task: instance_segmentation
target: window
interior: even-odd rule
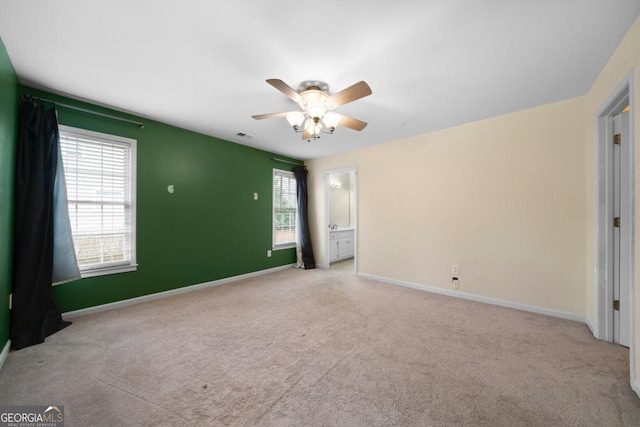
[[[135,242],[135,172],[136,140],[78,129],[60,125],[60,143],[66,182],[70,219],[75,249],[82,277],[87,277],[136,270]]]
[[[277,249],[293,247],[296,243],[296,213],[297,209],[296,190],[296,182],[294,173],[277,169],[273,169],[273,248]]]

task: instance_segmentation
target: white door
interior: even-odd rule
[[[613,232],[613,288],[614,309],[613,314],[614,342],[627,347],[630,347],[630,312],[631,304],[630,297],[631,275],[630,265],[632,220],[626,213],[631,211],[630,206],[631,201],[628,196],[631,183],[631,164],[629,138],[629,113],[625,112],[613,117],[614,142],[613,153],[613,214],[614,218],[612,222]]]

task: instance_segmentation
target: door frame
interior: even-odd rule
[[[353,199],[355,202],[353,208],[353,215],[354,221],[353,225],[354,233],[354,276],[358,271],[357,265],[358,259],[358,231],[357,222],[358,214],[357,210],[358,200],[358,195],[357,188],[358,184],[357,179],[358,175],[356,166],[327,170],[324,171],[323,176],[325,195],[325,219],[324,223],[325,245],[325,255],[326,263],[325,268],[330,268],[330,245],[329,212],[330,208],[329,191],[329,176],[335,174],[341,174],[346,173],[353,174],[353,190],[354,194]]]
[[[629,134],[629,159],[621,159],[629,162],[630,174],[630,182],[621,197],[628,197],[629,202],[626,209],[620,212],[621,217],[630,218],[630,228],[631,238],[630,247],[620,255],[627,258],[629,268],[626,273],[630,279],[630,359],[632,384],[636,376],[635,369],[636,334],[635,327],[636,308],[635,303],[635,243],[636,239],[635,212],[635,172],[634,123],[633,116],[635,109],[634,90],[634,70],[632,69],[619,84],[595,115],[594,119],[595,129],[595,254],[595,324],[593,330],[594,336],[599,339],[612,342],[614,337],[613,322],[613,268],[613,236],[610,221],[613,215],[613,182],[612,178],[613,158],[613,116],[620,113],[627,102],[630,107]]]

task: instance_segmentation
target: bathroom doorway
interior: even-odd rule
[[[327,171],[324,175],[325,190],[326,220],[326,266],[330,268],[348,265],[353,265],[352,270],[355,275],[357,271],[357,174],[356,167]]]

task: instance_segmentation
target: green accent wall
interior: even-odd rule
[[[291,171],[295,166],[271,160],[274,154],[143,118],[125,114],[21,86],[21,92],[145,123],[143,128],[62,107],[58,108],[59,124],[137,139],[137,271],[83,279],[54,287],[54,296],[61,311],[66,312],[151,294],[294,263],[296,258],[295,249],[274,251],[270,259],[266,255],[272,244],[272,171],[274,167]],[[176,191],[171,195],[167,190],[167,185],[174,185]],[[257,201],[253,197],[255,191],[260,195]]]
[[[18,83],[17,78],[4,44],[0,38],[0,351],[4,348],[9,338],[9,321],[10,313],[8,304],[12,286],[12,278],[11,273],[12,269],[13,217],[15,151],[17,136],[17,104]]]

